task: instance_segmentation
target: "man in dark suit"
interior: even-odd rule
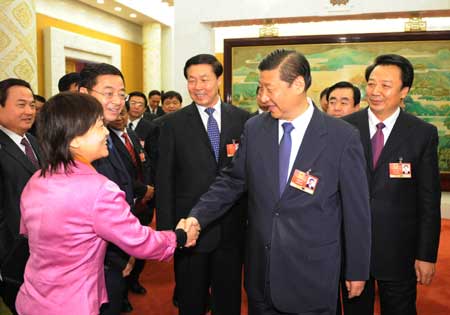
[[[360,110],[360,102],[361,94],[359,88],[351,83],[346,81],[340,81],[328,88],[326,96],[327,98],[327,114],[333,117],[340,118]]]
[[[213,55],[201,54],[191,58],[186,62],[184,71],[190,95],[194,102],[176,112],[165,115],[161,123],[159,142],[159,150],[161,158],[158,162],[156,179],[157,221],[158,230],[173,229],[180,218],[186,217],[192,207],[213,181],[221,168],[228,165],[233,157],[227,153],[227,147],[235,147],[249,114],[245,111],[231,105],[222,102],[218,93],[224,68]],[[180,315],[205,314],[209,292],[211,288],[211,306],[213,314],[234,315],[240,314],[241,294],[242,243],[245,219],[246,201],[242,199],[234,203],[230,212],[216,221],[203,231],[194,250],[178,250],[175,255],[175,272]]]
[[[0,82],[0,266],[13,248],[19,242],[20,206],[20,197],[23,189],[29,179],[39,168],[40,154],[36,139],[27,132],[33,124],[36,112],[32,89],[26,81],[10,78]],[[0,285],[0,293],[5,303],[15,315],[15,300],[20,285],[3,281]],[[15,262],[20,266],[20,262]]]
[[[87,93],[95,97],[102,104],[104,121],[106,125],[115,120],[125,105],[126,94],[123,76],[119,69],[109,64],[101,63],[99,64],[88,64],[80,73],[81,78],[79,90],[82,93]],[[121,311],[123,293],[126,289],[124,277],[130,274],[132,267],[129,255],[124,252],[114,245],[109,243],[105,258],[105,279],[109,303],[102,305],[100,313],[103,315],[119,315]],[[93,165],[97,171],[117,184],[125,193],[128,204],[133,208],[134,200],[133,181],[126,168],[115,146],[110,137],[108,139],[108,147],[109,153],[108,157],[93,162]]]
[[[146,111],[153,115],[157,117],[164,115],[165,113],[160,105],[161,101],[161,92],[157,90],[151,90],[148,95],[149,103],[149,107],[146,108]]]
[[[136,133],[142,146],[148,155],[151,169],[151,181],[153,184],[155,174],[158,151],[157,145],[158,139],[158,124],[145,118],[145,114],[151,115],[150,113],[146,113],[145,110],[147,107],[147,100],[144,93],[137,91],[129,93],[129,99],[127,107],[128,111],[128,127]],[[153,208],[154,206],[153,202],[149,203]],[[151,120],[155,119],[158,116],[154,116]]]
[[[374,283],[377,282],[380,296],[381,314],[400,314],[405,315],[416,314],[416,283],[430,285],[435,269],[440,231],[440,190],[439,173],[437,157],[438,135],[436,127],[402,111],[400,105],[412,86],[414,73],[412,64],[404,57],[397,55],[381,55],[376,58],[374,63],[366,71],[367,87],[366,91],[369,108],[343,118],[359,129],[367,161],[366,167],[369,183],[373,223],[371,265],[371,277],[362,295],[348,302],[343,294],[345,314],[373,315]],[[402,165],[407,165],[412,174],[398,177],[393,173],[396,167],[401,175]]]
[[[154,188],[153,187],[151,168],[149,158],[142,147],[139,139],[135,132],[129,128],[126,128],[128,120],[127,108],[123,108],[120,115],[115,121],[110,123],[109,127],[111,138],[121,157],[127,169],[133,180],[133,186],[135,202],[134,207],[134,213],[142,225],[148,226],[152,219],[154,206],[152,202],[149,207],[149,202],[153,197]],[[146,261],[141,259],[136,259],[133,269],[127,279],[128,288],[133,292],[139,294],[144,294],[148,291],[139,283],[139,276],[143,269]]]
[[[370,240],[370,215],[367,179],[360,175],[365,173],[365,159],[357,130],[344,122],[327,116],[317,109],[307,97],[306,92],[311,84],[310,66],[305,57],[296,51],[280,49],[270,54],[259,64],[262,99],[269,107],[270,112],[256,116],[247,122],[239,147],[231,167],[225,169],[191,211],[188,223],[200,224],[202,231],[218,218],[227,212],[231,203],[247,190],[249,202],[245,272],[245,283],[249,304],[249,315],[302,314],[335,314],[338,284],[341,267],[341,248],[345,245],[344,255],[347,262],[345,273],[346,284],[350,297],[359,295],[369,274]],[[306,188],[307,178],[314,178],[316,182],[314,189]]]

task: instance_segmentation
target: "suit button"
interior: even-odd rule
[[[275,216],[279,216],[279,212],[275,212]]]
[[[266,244],[265,247],[265,249],[269,250],[271,246],[270,244]]]

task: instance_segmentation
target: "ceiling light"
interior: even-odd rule
[[[97,3],[100,4],[104,4],[104,0],[97,0]]]
[[[122,10],[122,8],[120,7],[115,7],[114,10],[118,12],[121,12]]]
[[[132,18],[136,18],[138,16],[134,13],[131,13],[129,16]]]

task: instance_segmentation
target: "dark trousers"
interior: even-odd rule
[[[1,282],[0,285],[0,294],[2,298],[5,305],[10,309],[13,314],[17,314],[17,312],[15,308],[15,302],[18,292],[20,288],[18,285],[14,285],[7,283]]]
[[[179,315],[203,315],[206,313],[207,301],[210,289],[211,295],[211,314],[216,315],[240,315],[241,299],[242,251],[240,248],[217,248],[213,252],[207,253],[194,253],[188,249],[181,250],[176,252],[175,257],[177,297],[179,304]]]
[[[416,297],[417,287],[416,278],[412,278],[407,280],[397,281],[391,281],[377,280],[370,278],[367,282],[361,296],[349,299],[345,285],[342,289],[344,312],[345,315],[373,315],[374,311],[375,289],[375,281],[377,282],[380,299],[380,303],[381,315],[416,315]]]
[[[111,268],[105,268],[105,281],[108,298],[109,302],[102,305],[100,312],[101,315],[120,315],[121,311],[123,298],[126,291],[126,284],[125,280],[122,276],[122,272],[118,270]]]
[[[270,283],[266,283],[265,290],[265,295],[263,301],[256,300],[248,297],[248,315],[334,315],[334,310],[319,312],[294,313],[288,313],[282,312],[275,308],[272,301],[270,291]]]

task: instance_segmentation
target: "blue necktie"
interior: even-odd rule
[[[288,122],[282,124],[284,131],[281,141],[279,145],[279,184],[280,196],[281,196],[285,188],[288,175],[290,156],[292,143],[291,138],[291,131],[295,128],[292,124]]]
[[[209,115],[207,123],[207,131],[210,142],[214,152],[216,161],[218,161],[219,157],[220,135],[220,133],[217,122],[213,116],[213,114],[215,110],[214,108],[207,108],[206,107],[205,112]]]

